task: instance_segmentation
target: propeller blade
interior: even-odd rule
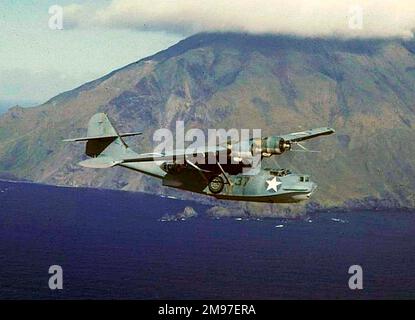
[[[298,142],[294,142],[294,144],[299,146],[302,150],[291,150],[289,151],[299,152],[303,152],[318,153],[322,151],[313,150],[310,150],[305,147],[300,143]]]

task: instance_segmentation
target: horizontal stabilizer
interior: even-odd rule
[[[78,164],[81,166],[88,168],[104,169],[113,167],[121,163],[121,161],[117,161],[109,157],[96,157],[98,158],[93,158],[79,162]]]
[[[129,133],[124,133],[119,135],[110,135],[96,136],[84,137],[68,139],[62,140],[65,142],[79,142],[92,140],[105,139],[115,139],[118,137],[126,137],[140,135],[143,133],[141,132],[133,132]]]

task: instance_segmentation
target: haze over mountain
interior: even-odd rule
[[[107,112],[120,131],[144,130],[145,134],[138,138],[129,138],[127,142],[138,151],[152,151],[152,133],[161,126],[174,129],[176,120],[184,120],[187,127],[210,128],[261,128],[263,135],[288,133],[314,127],[329,126],[336,129],[336,134],[307,144],[308,148],[321,150],[321,153],[292,153],[278,158],[278,164],[297,172],[310,173],[320,187],[312,200],[321,206],[340,206],[372,199],[382,200],[388,206],[415,207],[415,145],[413,141],[415,114],[415,42],[395,39],[357,40],[311,39],[280,36],[257,36],[233,33],[211,33],[192,36],[165,50],[115,71],[97,80],[57,96],[41,106],[30,108],[13,108],[0,117],[0,175],[62,185],[103,187],[179,194],[187,198],[191,195],[162,187],[160,181],[120,168],[109,170],[80,169],[76,164],[82,157],[84,146],[80,144],[63,144],[60,139],[85,135],[88,120],[95,112]],[[266,160],[263,166],[273,166],[276,162]]]
[[[5,112],[10,108],[17,105],[24,107],[36,106],[39,105],[39,102],[24,100],[26,101],[7,100],[0,100],[0,114]]]

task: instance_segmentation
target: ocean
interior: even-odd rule
[[[230,218],[214,219],[204,215],[208,206],[189,201],[165,198],[139,193],[94,189],[54,187],[36,184],[0,181],[0,299],[382,299],[415,299],[415,214],[410,212],[359,212],[337,213],[324,212],[310,215],[305,219],[288,220],[284,219],[240,220]],[[166,214],[176,214],[187,206],[191,206],[199,213],[198,217],[182,221],[161,222],[160,218]],[[349,277],[348,270],[351,265],[360,265],[363,271],[363,290],[351,290],[348,285]],[[60,265],[63,270],[63,290],[50,290],[48,284],[50,275],[48,271],[51,265]]]

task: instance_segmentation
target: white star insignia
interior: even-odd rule
[[[269,180],[266,181],[268,185],[267,187],[267,191],[273,189],[276,193],[278,190],[278,186],[282,183],[276,180],[278,179],[275,176],[273,179]]]

